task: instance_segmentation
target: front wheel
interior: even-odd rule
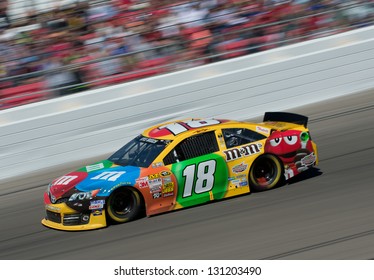
[[[135,190],[129,187],[125,188],[121,188],[113,192],[110,196],[107,202],[106,208],[109,219],[113,222],[118,223],[124,223],[135,219],[140,214],[142,207],[142,200],[140,194]]]
[[[279,184],[280,184],[282,176],[282,172],[283,168],[280,162],[276,156],[269,154],[265,154],[256,159],[251,168],[249,176],[249,183],[251,188],[255,191],[262,191],[267,190],[273,188]]]

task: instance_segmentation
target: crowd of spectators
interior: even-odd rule
[[[99,87],[192,67],[238,56],[257,52],[301,41],[308,40],[371,25],[374,20],[374,1],[320,0],[205,0],[195,1],[173,0],[114,0],[110,1],[93,1],[78,2],[73,5],[58,7],[54,10],[36,13],[30,12],[28,17],[13,23],[5,16],[7,5],[0,5],[0,110],[28,102],[68,94]]]

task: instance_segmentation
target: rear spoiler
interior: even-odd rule
[[[306,128],[307,126],[308,121],[308,117],[301,115],[293,113],[285,112],[265,112],[263,120],[263,122],[287,122],[302,125]]]

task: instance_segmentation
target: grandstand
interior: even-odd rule
[[[58,7],[63,7],[76,4],[78,2],[84,2],[84,0],[7,0],[8,4],[8,15],[11,21],[21,20],[27,17],[31,13],[35,13],[39,14],[47,12],[52,10]]]
[[[7,17],[0,30],[0,109],[4,109],[87,90],[135,80],[255,53],[290,44],[334,34],[373,24],[374,8],[373,1],[310,1],[306,0],[284,1],[205,0],[197,1],[141,0],[89,1],[8,0],[1,3],[0,16]]]

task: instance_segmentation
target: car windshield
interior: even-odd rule
[[[128,165],[140,167],[148,167],[154,160],[164,149],[171,141],[167,140],[162,140],[150,138],[146,137],[142,135],[139,135],[124,146],[112,155],[108,159],[116,164],[124,166],[124,165]]]

